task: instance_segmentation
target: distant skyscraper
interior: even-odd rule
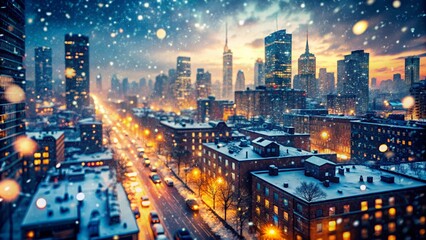
[[[216,80],[212,85],[212,95],[215,96],[219,96],[219,98],[220,98],[222,91],[221,92],[221,87],[222,85],[220,80]]]
[[[168,78],[169,77],[164,74],[161,74],[157,76],[156,77],[154,85],[153,94],[152,92],[153,97],[161,98],[163,96],[166,85]]]
[[[272,33],[269,36],[265,37],[265,82],[266,86],[276,88],[291,88],[291,79],[292,39],[292,35],[285,32],[287,31],[283,29]]]
[[[258,58],[255,63],[254,70],[254,83],[255,87],[265,85],[265,80],[264,67],[264,63],[262,59],[260,58]]]
[[[327,69],[325,68],[320,68],[319,71],[319,79],[318,77],[319,83],[319,89],[320,95],[324,97],[329,94],[332,94],[335,90],[335,82],[334,73],[332,72],[327,72]]]
[[[393,74],[393,80],[394,82],[401,81],[402,81],[402,78],[400,73],[395,73],[397,74]]]
[[[102,87],[102,75],[99,73],[96,77],[96,87],[97,91],[102,92],[103,88]]]
[[[375,89],[377,86],[377,78],[373,77],[371,80],[371,88]]]
[[[416,56],[410,56],[405,58],[405,80],[406,84],[411,85],[419,81],[420,77],[420,58]]]
[[[116,98],[120,96],[120,92],[122,87],[120,84],[120,80],[118,78],[116,74],[113,74],[111,80],[111,91],[112,95]]]
[[[86,106],[90,104],[89,94],[90,94],[89,47],[89,38],[80,34],[77,35],[73,34],[65,34],[65,66],[66,88],[66,106],[68,110],[79,112]]]
[[[244,91],[245,89],[245,79],[244,72],[241,70],[239,70],[237,74],[235,86],[235,91]]]
[[[223,78],[222,97],[227,100],[233,99],[233,86],[232,82],[233,70],[233,56],[232,52],[228,47],[227,28],[227,24],[226,27],[226,38],[223,55]]]
[[[211,95],[211,74],[207,71],[206,73],[203,68],[199,68],[198,70],[197,68],[196,83],[196,97],[197,99],[202,98],[206,98]]]
[[[52,100],[52,52],[51,48],[47,47],[36,47],[35,50],[35,84],[36,94],[40,99],[50,101]]]
[[[125,98],[128,94],[129,86],[129,82],[128,78],[123,78],[122,83],[122,97]]]
[[[14,84],[20,87],[25,91],[25,69],[23,65],[23,60],[25,57],[25,31],[24,27],[25,23],[25,7],[24,0],[2,0],[0,4],[0,26],[0,104],[0,181],[9,178],[17,180],[21,187],[25,187],[25,179],[21,179],[22,164],[22,160],[19,153],[15,151],[14,146],[16,139],[24,134],[25,126],[23,120],[25,116],[25,105],[24,101],[8,101],[5,97],[5,90]],[[12,208],[10,204],[3,201],[0,204],[0,226],[10,217],[9,212]],[[3,193],[8,189],[2,189]]]
[[[190,93],[191,79],[191,68],[190,57],[186,57],[180,56],[177,59],[177,66],[176,71],[177,77],[175,82],[174,91],[174,95],[177,100],[181,103],[188,97]]]
[[[345,60],[338,60],[337,63],[337,91],[338,93],[342,93],[343,91],[343,85],[344,87],[346,73],[345,72]]]
[[[308,33],[307,35],[305,53],[304,53],[299,57],[298,62],[298,73],[300,80],[299,78],[301,85],[301,89],[306,91],[308,97],[310,98],[314,98],[318,96],[317,85],[317,81],[315,77],[316,73],[316,59],[315,55],[309,52],[308,37]]]
[[[339,93],[342,95],[352,94],[356,96],[356,104],[355,115],[364,114],[368,111],[369,93],[369,53],[365,53],[364,50],[359,50],[355,51],[352,51],[350,55],[346,55],[342,66],[341,60],[338,61],[338,77],[343,76],[342,81],[339,86],[341,88]]]

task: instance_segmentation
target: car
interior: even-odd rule
[[[153,165],[150,166],[150,171],[153,172],[157,172],[157,167]]]
[[[189,231],[185,228],[183,228],[179,229],[179,230],[175,232],[174,237],[175,240],[193,240],[193,239]]]
[[[169,239],[166,235],[162,234],[160,234],[154,239],[157,240],[168,240]]]
[[[141,199],[141,203],[142,207],[149,207],[150,205],[150,201],[148,196],[142,196]]]
[[[194,211],[198,211],[200,206],[199,206],[198,202],[194,199],[186,199],[186,201],[185,201],[187,205],[190,209]]]
[[[144,158],[144,164],[147,168],[149,166],[151,162],[150,162],[149,158]]]
[[[140,218],[140,213],[139,209],[137,205],[133,203],[131,203],[131,207],[132,211],[134,214],[136,219]]]
[[[160,176],[156,173],[151,173],[150,176],[151,180],[155,183],[161,183],[161,181]]]
[[[155,238],[156,238],[160,235],[164,235],[165,233],[165,231],[163,225],[160,223],[156,223],[152,225],[151,228]]]
[[[164,180],[167,186],[173,187],[174,185],[174,183],[172,179],[170,178],[165,178]]]
[[[160,219],[157,212],[155,211],[150,211],[149,216],[149,220],[151,224],[160,223]]]

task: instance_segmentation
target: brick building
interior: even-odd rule
[[[327,95],[327,107],[329,114],[337,114],[350,115],[354,115],[355,113],[356,101],[356,96],[354,95],[344,95],[331,94]]]
[[[197,99],[197,118],[199,122],[207,122],[212,120],[217,121],[227,121],[229,117],[235,115],[235,107],[233,102],[228,100],[216,100],[214,96],[209,96],[208,98],[202,99]]]
[[[269,170],[252,172],[252,220],[262,235],[266,232],[266,238],[269,229],[275,229],[275,239],[341,239],[345,240],[354,239],[424,239],[425,233],[426,184],[409,177],[369,168],[361,165],[347,166],[337,166],[332,162],[316,157],[312,157],[305,161],[305,169],[283,169],[279,170],[272,166]],[[318,192],[325,193],[322,197],[313,198],[309,201],[296,190],[304,182],[319,187]]]
[[[98,152],[102,151],[103,136],[102,127],[102,123],[101,121],[97,121],[91,118],[87,118],[89,119],[84,119],[78,122],[78,124],[80,131],[80,147],[82,152],[85,153],[91,153]]]

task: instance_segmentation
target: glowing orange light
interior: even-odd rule
[[[321,133],[321,137],[325,139],[328,138],[328,133],[324,131]]]
[[[25,100],[25,93],[23,89],[17,85],[13,84],[11,84],[6,88],[5,93],[5,97],[9,102],[13,103],[17,103],[21,102]]]
[[[382,153],[387,151],[388,150],[388,146],[385,144],[381,144],[379,147],[379,151],[382,152]]]
[[[352,30],[355,35],[360,35],[362,34],[367,30],[368,26],[368,22],[365,20],[360,20],[362,21],[358,21],[353,27]]]
[[[66,68],[65,71],[65,76],[68,78],[74,78],[72,77],[76,76],[76,71],[72,68]]]
[[[18,137],[15,142],[14,147],[17,152],[19,152],[25,156],[32,156],[37,149],[37,143],[33,140],[25,136],[20,136],[22,137]]]
[[[404,98],[403,97],[402,102],[403,108],[407,109],[413,107],[415,103],[415,99],[411,96],[408,96]]]
[[[11,202],[15,200],[19,196],[20,190],[21,190],[19,185],[15,180],[11,179],[5,179],[0,182],[0,197],[7,202]]]

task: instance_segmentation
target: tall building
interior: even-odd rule
[[[197,68],[196,83],[196,99],[202,98],[206,98],[211,95],[211,75],[209,71],[205,72],[203,68],[199,68],[198,70]]]
[[[96,88],[99,93],[102,93],[102,88],[103,90],[102,85],[102,76],[99,72],[99,74],[97,74],[96,79]]]
[[[316,59],[315,55],[309,52],[308,36],[308,32],[307,35],[305,51],[299,58],[298,61],[298,72],[300,84],[300,89],[305,90],[307,94],[307,97],[312,98],[316,98],[318,95],[316,75]]]
[[[262,59],[260,58],[258,58],[255,63],[254,70],[254,83],[255,87],[256,87],[260,86],[265,85],[265,80],[264,67],[264,63]]]
[[[371,88],[374,89],[377,87],[377,78],[373,77],[371,80]]]
[[[236,79],[235,87],[235,91],[241,91],[245,90],[245,79],[244,72],[242,70],[238,70],[237,76]]]
[[[212,95],[218,97],[216,98],[221,98],[221,94],[222,92],[221,85],[222,85],[220,81],[221,80],[216,80],[212,85]]]
[[[35,85],[36,93],[37,97],[43,100],[51,101],[52,99],[52,52],[51,48],[47,47],[36,47],[35,50]]]
[[[232,51],[228,48],[228,44],[227,25],[226,26],[226,38],[223,55],[223,77],[222,98],[228,100],[234,99],[233,98],[233,86],[232,82],[233,70],[233,56]]]
[[[410,56],[405,58],[405,80],[406,84],[411,85],[419,81],[420,77],[420,58],[417,56]]]
[[[186,57],[180,56],[177,59],[177,63],[176,74],[177,76],[174,87],[174,95],[175,99],[177,99],[180,104],[182,104],[190,94],[191,74],[191,68],[190,57]]]
[[[413,84],[410,89],[410,94],[414,99],[414,104],[408,110],[407,114],[407,118],[411,120],[426,119],[426,80],[423,80]]]
[[[86,106],[90,105],[89,93],[90,95],[90,79],[89,56],[89,38],[80,34],[76,35],[71,33],[65,35],[65,66],[66,88],[66,106],[68,110],[79,112]]]
[[[214,96],[210,96],[207,98],[197,100],[197,119],[199,122],[220,121],[227,121],[229,117],[235,115],[235,109],[233,101],[225,100],[217,100]]]
[[[153,94],[152,92],[153,97],[157,98],[161,98],[165,92],[165,90],[168,78],[169,77],[164,74],[161,74],[157,76],[156,77],[154,85]]]
[[[397,74],[393,74],[393,80],[394,82],[398,81],[402,81],[402,78],[400,73],[395,73]]]
[[[125,78],[123,78],[122,83],[122,95],[124,99],[127,96],[129,88],[129,81],[127,77]]]
[[[291,88],[291,76],[292,42],[292,34],[287,34],[285,28],[272,33],[265,38],[265,83],[267,87],[278,88]]]
[[[319,83],[319,91],[321,96],[325,96],[329,94],[332,94],[335,90],[335,82],[334,73],[332,72],[327,72],[327,69],[325,68],[320,68],[319,73],[319,79],[318,77]]]
[[[9,100],[5,99],[5,92],[8,88],[17,86],[21,88],[25,91],[25,69],[23,65],[23,60],[25,57],[25,43],[24,38],[25,34],[24,30],[25,20],[25,5],[23,0],[2,0],[0,3],[0,22],[2,27],[0,27],[0,83],[0,177],[0,181],[7,178],[11,178],[21,182],[22,159],[19,153],[14,150],[14,144],[17,138],[24,134],[25,128],[23,121],[25,117],[25,102]],[[10,205],[2,202],[0,204],[0,226],[4,223],[9,215]]]
[[[369,93],[369,53],[365,53],[364,50],[358,50],[352,51],[350,55],[345,55],[344,61],[340,60],[338,62],[338,78],[340,77],[338,84],[339,84],[340,90],[339,94],[343,95],[352,94],[356,96],[356,105],[355,114],[364,114],[368,111]]]
[[[116,74],[113,74],[111,80],[111,92],[115,98],[119,97],[120,96],[120,92],[122,87],[120,84],[120,80],[118,78]]]

